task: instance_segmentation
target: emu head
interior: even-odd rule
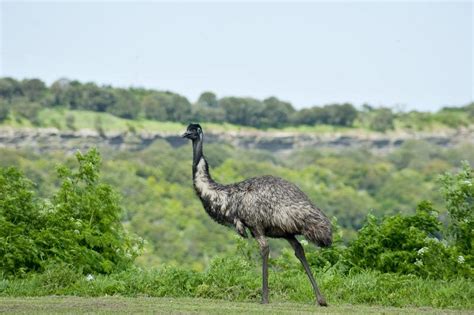
[[[184,138],[186,138],[194,141],[200,139],[202,136],[202,129],[200,125],[191,123],[187,128],[187,129],[183,135],[181,136]]]

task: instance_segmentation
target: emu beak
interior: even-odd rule
[[[183,139],[184,138],[188,138],[188,137],[191,133],[188,131],[186,131],[186,132],[182,134]]]

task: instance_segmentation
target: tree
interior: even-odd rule
[[[263,104],[259,100],[251,98],[226,97],[219,100],[219,104],[223,109],[225,113],[226,122],[227,121],[231,123],[244,125],[257,127],[261,126],[261,120],[263,109]]]
[[[215,122],[220,123],[225,121],[225,113],[223,109],[219,107],[215,108],[209,107],[198,103],[192,106],[192,111],[191,118],[193,121],[200,122]]]
[[[207,107],[213,108],[217,108],[219,105],[216,95],[212,92],[206,91],[201,94],[198,99],[197,104]]]
[[[116,101],[108,108],[108,112],[109,112],[116,116],[128,119],[134,119],[138,117],[138,115],[141,111],[140,104],[136,98],[133,93],[128,90],[124,89],[114,89],[114,96]]]
[[[177,94],[173,94],[171,98],[171,100],[172,108],[168,107],[167,109],[166,107],[167,112],[167,116],[173,121],[184,122],[188,120],[191,116],[191,105],[189,101],[184,97]]]
[[[53,105],[58,106],[63,106],[67,107],[71,109],[80,109],[84,105],[82,85],[79,81],[73,81],[63,78],[54,82],[51,87],[51,91],[53,95]]]
[[[156,119],[162,121],[168,120],[173,121],[179,121],[183,122],[189,120],[191,117],[191,105],[189,101],[184,97],[180,95],[169,92],[155,92],[144,98],[143,102],[144,106],[145,114],[147,117]]]
[[[145,117],[149,119],[161,121],[165,121],[168,119],[166,110],[164,106],[163,107],[160,101],[160,98],[155,92],[144,97],[142,101],[142,106],[144,111]]]
[[[275,97],[271,97],[263,100],[262,120],[261,125],[265,127],[280,127],[284,126],[289,123],[291,116],[295,111],[290,103],[281,101]]]
[[[315,122],[318,122],[320,108],[314,107],[312,108],[304,108],[298,111],[293,114],[291,119],[293,123],[293,124],[298,125],[302,124],[307,125],[313,125],[317,123]]]
[[[47,91],[47,88],[43,81],[42,81],[38,79],[26,79],[21,82],[21,88],[24,95],[31,101],[41,101],[45,95]]]
[[[380,108],[372,111],[372,115],[369,126],[372,130],[381,132],[385,132],[385,131],[394,129],[394,122],[395,116],[390,108]]]
[[[81,100],[78,105],[78,108],[86,110],[101,112],[105,112],[110,107],[116,106],[116,101],[117,95],[109,88],[103,87],[99,87],[93,83],[87,83],[81,86]]]
[[[352,105],[348,103],[342,104],[336,104],[328,105],[323,108],[327,115],[327,119],[324,123],[341,126],[352,126],[354,121],[357,117],[357,111]]]
[[[23,95],[20,82],[12,78],[11,78],[5,77],[7,78],[0,78],[0,97],[10,100],[14,97],[21,96]]]

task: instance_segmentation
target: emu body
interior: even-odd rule
[[[214,181],[209,172],[209,166],[203,155],[203,133],[201,127],[197,124],[190,124],[183,136],[193,141],[193,182],[195,190],[209,216],[217,222],[224,225],[233,226],[241,236],[247,237],[247,228],[259,244],[263,261],[262,268],[262,303],[268,303],[268,260],[269,248],[266,237],[286,239],[294,249],[295,254],[302,264],[312,285],[318,303],[323,306],[328,305],[320,292],[306,260],[303,248],[296,238],[297,235],[302,235],[311,242],[323,247],[331,245],[332,239],[331,225],[328,219],[320,209],[313,205],[307,196],[295,185],[283,179],[272,176],[266,176],[251,178],[240,182],[227,185],[222,185]]]

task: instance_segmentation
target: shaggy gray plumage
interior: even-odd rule
[[[190,124],[183,136],[193,141],[193,182],[195,190],[209,216],[221,224],[234,227],[241,236],[247,237],[247,229],[259,243],[263,259],[263,278],[262,303],[268,303],[268,244],[265,237],[280,238],[287,239],[294,249],[296,255],[303,265],[313,287],[319,305],[327,305],[317,286],[305,257],[303,248],[298,241],[295,236],[302,235],[311,242],[323,247],[330,246],[332,242],[331,223],[322,211],[311,203],[308,197],[295,185],[281,178],[270,176],[251,178],[241,182],[227,185],[222,185],[214,181],[209,172],[208,164],[203,155],[203,141],[204,137],[201,126],[197,124]]]

